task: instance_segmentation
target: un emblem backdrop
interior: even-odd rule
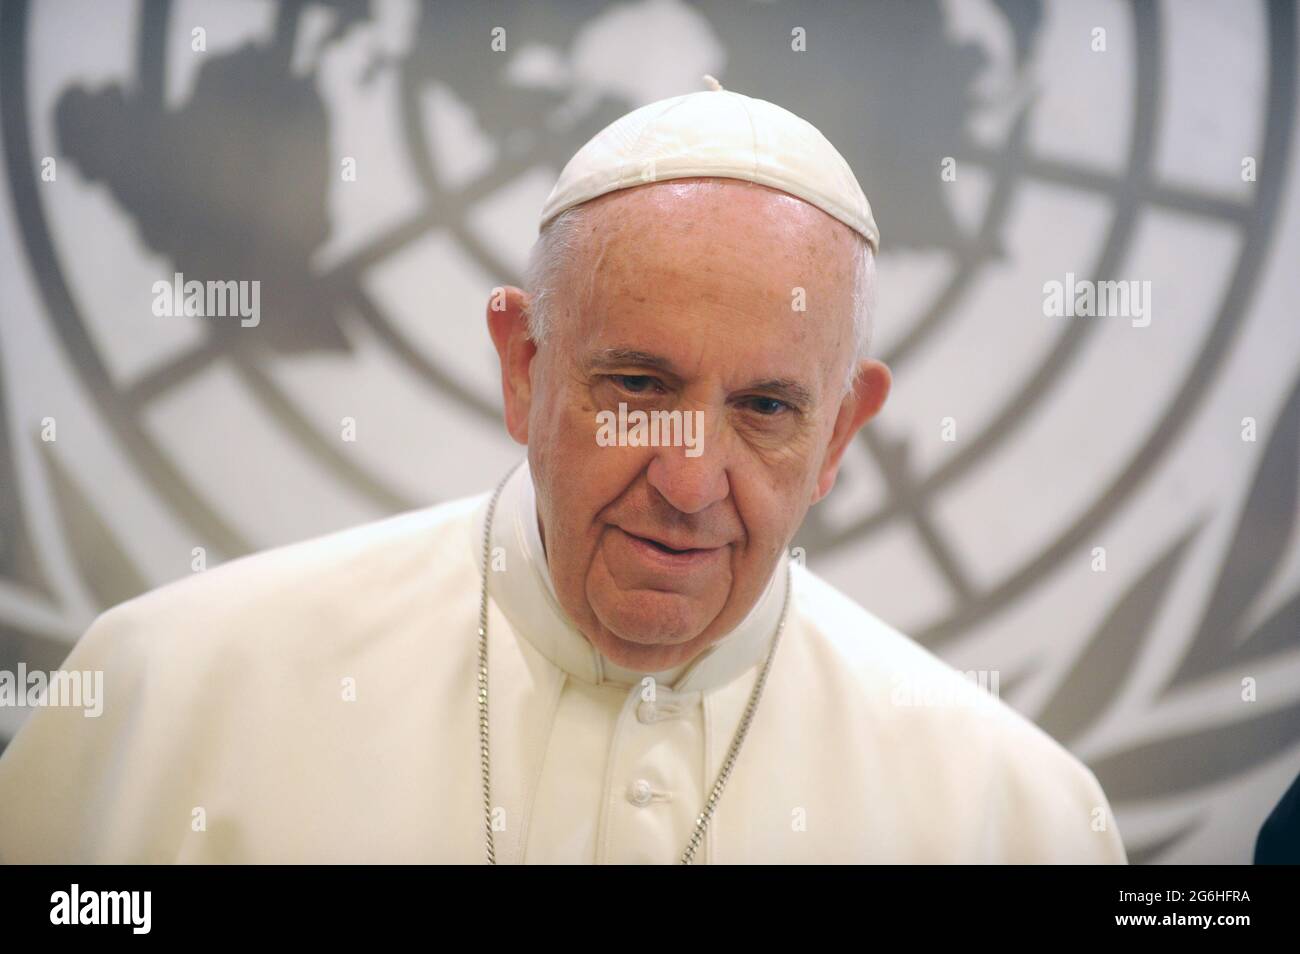
[[[844,152],[872,200],[884,237],[876,351],[896,375],[889,405],[849,451],[840,484],[794,541],[810,567],[1028,714],[1094,768],[1110,798],[1134,862],[1249,861],[1260,823],[1300,769],[1300,198],[1296,191],[1296,8],[1290,3],[979,0],[897,3],[644,0],[499,3],[3,0],[0,20],[0,669],[56,668],[97,612],[152,587],[252,551],[489,488],[521,453],[505,436],[484,310],[493,287],[519,282],[542,202],[565,159],[592,134],[635,105],[702,88],[701,75],[807,116]],[[260,283],[257,314],[200,317],[161,307],[157,284],[188,280]],[[0,745],[22,725],[24,710],[0,707]]]

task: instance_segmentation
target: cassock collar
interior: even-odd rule
[[[778,624],[785,595],[787,554],[783,554],[762,595],[745,619],[731,632],[685,665],[657,673],[645,673],[620,667],[601,655],[574,625],[559,604],[549,573],[537,523],[534,488],[526,460],[511,476],[502,491],[493,523],[492,544],[504,558],[505,572],[489,570],[489,594],[516,631],[553,664],[575,677],[591,684],[636,685],[647,675],[681,693],[721,687],[741,675],[765,658]],[[482,561],[481,549],[487,509],[486,499],[475,511],[473,541],[476,565]]]

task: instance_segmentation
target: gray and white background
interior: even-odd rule
[[[806,116],[842,150],[871,198],[883,234],[876,350],[896,374],[886,409],[849,451],[839,486],[800,531],[810,567],[962,670],[998,670],[1002,696],[1086,760],[1103,782],[1134,862],[1249,862],[1259,825],[1300,769],[1300,143],[1296,125],[1298,16],[1293,3],[979,0],[872,3],[649,0],[498,3],[4,0],[0,4],[0,669],[57,667],[93,617],[110,605],[191,572],[198,546],[210,567],[239,555],[489,488],[521,453],[500,425],[497,369],[482,317],[492,287],[519,282],[541,204],[565,159],[592,134],[635,105],[702,88],[701,73]],[[154,316],[152,284],[180,271],[190,280],[261,280],[261,321]],[[1078,277],[1152,282],[1151,320],[1045,317],[1043,284]],[[0,707],[0,745],[22,725],[25,710]]]

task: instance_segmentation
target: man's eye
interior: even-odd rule
[[[613,380],[630,393],[645,393],[653,389],[656,382],[654,378],[642,375],[616,375]]]
[[[774,416],[786,411],[790,410],[790,406],[781,401],[768,397],[760,396],[748,399],[749,405],[760,414],[766,416]]]

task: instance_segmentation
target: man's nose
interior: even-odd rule
[[[683,513],[698,513],[727,498],[729,494],[729,484],[724,458],[717,452],[710,453],[707,448],[697,457],[688,456],[684,447],[661,447],[656,452],[647,472],[648,481],[674,508]]]

